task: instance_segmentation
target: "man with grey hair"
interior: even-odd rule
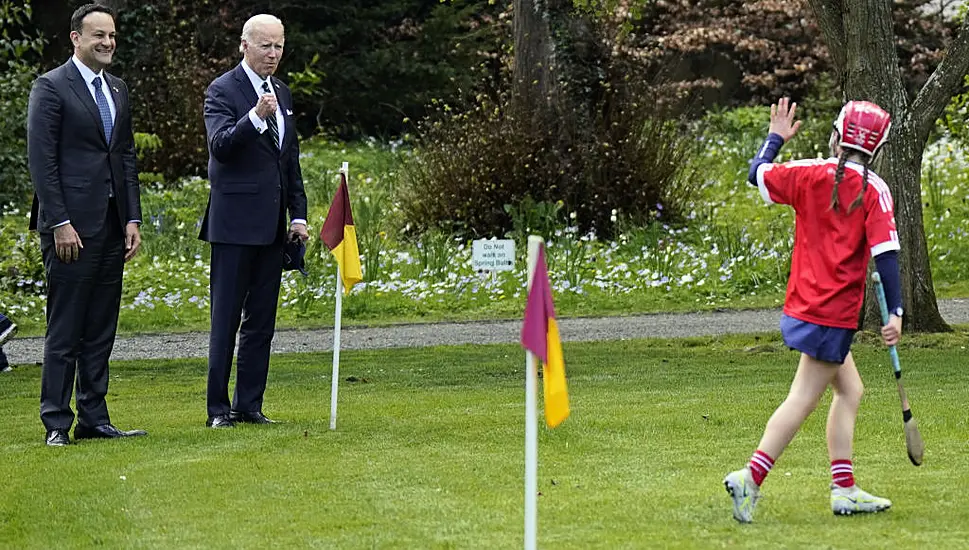
[[[228,428],[239,422],[262,424],[274,423],[262,411],[282,273],[284,245],[289,241],[309,239],[306,225],[307,205],[299,162],[299,145],[294,123],[292,95],[286,85],[272,76],[278,68],[284,48],[284,24],[273,15],[263,14],[251,17],[243,26],[240,47],[243,58],[239,65],[214,80],[206,91],[204,111],[209,157],[210,195],[198,238],[211,243],[211,267],[210,278],[211,314],[207,393],[207,427]],[[231,403],[228,388],[237,330],[240,334],[237,361],[237,382]]]

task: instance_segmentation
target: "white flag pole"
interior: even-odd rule
[[[331,400],[329,430],[336,430],[338,391],[339,369],[341,342],[342,302],[343,287],[341,273],[339,264],[337,263],[335,293],[335,309],[334,332],[332,373],[331,386]],[[340,172],[349,180],[348,173],[348,162],[343,162]]]
[[[334,334],[332,358],[331,403],[329,429],[334,431],[336,428],[339,370],[342,311],[342,282],[340,269],[338,265],[336,273],[335,309]]]
[[[534,354],[526,350],[526,391],[525,436],[525,531],[524,546],[525,550],[535,550],[537,545],[537,500],[538,490],[537,477],[538,459],[537,438],[538,426],[537,403],[537,368]],[[537,264],[539,250],[544,241],[539,236],[529,236],[527,243],[527,291],[531,290],[534,274]]]

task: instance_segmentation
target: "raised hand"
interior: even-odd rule
[[[271,115],[275,115],[277,104],[277,100],[273,94],[268,93],[261,95],[255,108],[256,115],[261,119],[264,120]]]
[[[785,142],[789,141],[797,132],[801,125],[801,121],[796,119],[795,113],[797,104],[790,102],[789,98],[784,97],[771,106],[769,133],[775,133],[781,136]]]

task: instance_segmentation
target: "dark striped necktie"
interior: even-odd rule
[[[278,148],[280,147],[279,138],[279,132],[276,118],[276,114],[275,112],[266,118],[266,120],[270,134],[273,140],[274,145]],[[262,88],[265,93],[272,93],[268,82],[263,82]]]

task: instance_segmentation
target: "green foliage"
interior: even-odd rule
[[[27,204],[32,187],[28,171],[26,149],[26,123],[28,98],[32,82],[39,73],[38,61],[44,45],[43,39],[31,28],[32,6],[30,0],[17,1],[1,0],[0,5],[0,92],[0,204],[12,203],[18,205]]]
[[[495,52],[500,50],[497,16],[503,7],[489,0],[456,0],[444,3],[415,0],[388,0],[377,2],[362,0],[347,0],[340,2],[318,2],[296,8],[282,8],[279,14],[287,26],[287,67],[301,67],[290,73],[303,101],[296,102],[296,109],[305,116],[309,114],[318,126],[343,138],[365,135],[395,136],[405,130],[404,117],[421,118],[432,98],[460,101],[461,95],[480,88],[485,81]]]
[[[164,146],[141,149],[142,157],[139,170],[164,174],[164,181],[176,182],[181,177],[206,174],[207,152],[203,114],[204,91],[212,80],[237,62],[237,52],[232,51],[242,26],[229,28],[230,21],[217,15],[224,9],[234,13],[241,0],[202,0],[192,1],[146,0],[138,3],[132,2],[118,12],[118,46],[114,68],[125,80],[131,93],[133,116],[136,130],[157,136]]]
[[[196,257],[207,257],[208,253],[206,244],[197,238],[208,195],[208,182],[197,178],[188,178],[166,185],[156,182],[143,186],[141,194],[143,221],[141,232],[144,239],[140,255],[148,258],[173,256],[183,258],[187,261]]]
[[[449,233],[439,230],[429,230],[420,236],[420,240],[415,243],[418,259],[422,268],[421,272],[434,280],[441,280],[454,271],[452,263],[455,256],[455,240]]]
[[[326,326],[333,318],[335,264],[317,237],[336,185],[341,161],[350,161],[350,194],[365,263],[365,281],[344,298],[344,323],[348,324],[519,318],[524,306],[525,246],[519,235],[538,232],[547,238],[547,255],[557,310],[561,316],[622,314],[780,306],[789,270],[794,221],[791,208],[765,208],[757,190],[745,182],[747,161],[765,129],[758,124],[751,136],[737,134],[722,142],[706,141],[704,150],[690,160],[701,188],[686,208],[683,224],[644,223],[616,209],[613,239],[580,230],[565,203],[524,200],[501,213],[509,217],[518,256],[515,270],[484,278],[472,271],[469,239],[443,230],[419,233],[399,218],[398,166],[411,152],[371,142],[347,144],[317,138],[303,142],[303,172],[309,199],[308,278],[289,271],[283,277],[278,323],[281,328]],[[142,332],[209,330],[208,246],[197,238],[199,219],[204,211],[209,187],[203,179],[183,179],[161,185],[149,180],[141,187],[144,222],[142,252],[126,265],[121,317],[121,330]],[[940,297],[969,297],[969,164],[957,141],[939,141],[926,152],[923,172],[936,178],[935,192],[925,186],[925,201],[931,204],[925,223],[934,283]],[[38,238],[26,230],[25,211],[9,208],[0,222],[0,249],[11,251],[0,258],[0,311],[14,315],[26,335],[44,333],[44,290]]]
[[[160,137],[155,134],[136,132],[134,134],[134,142],[137,155],[139,159],[143,158],[146,154],[154,152],[158,150],[162,147],[162,141]]]
[[[954,138],[965,145],[969,145],[969,75],[964,77],[963,91],[953,97],[940,120],[940,124],[945,131]]]
[[[387,238],[387,223],[389,216],[388,208],[390,204],[389,196],[386,190],[378,188],[356,199],[352,207],[362,262],[363,273],[365,280],[378,280],[382,278],[381,267],[381,258]]]
[[[717,158],[717,163],[727,177],[745,180],[749,167],[749,162],[766,137],[770,120],[770,105],[755,107],[742,107],[728,110],[716,109],[709,112],[699,123],[703,133],[703,140],[714,146],[708,147],[707,153]],[[815,85],[804,100],[797,104],[797,115],[802,125],[797,135],[783,146],[778,157],[779,161],[810,158],[827,158],[830,154],[828,143],[834,121],[841,107],[840,96],[836,89],[836,85],[830,76],[818,77]]]
[[[46,293],[45,274],[39,239],[36,233],[26,231],[27,224],[25,218],[16,218],[17,223],[7,223],[0,225],[0,250],[5,251],[0,257],[0,289],[8,293],[24,297]],[[0,312],[7,311],[0,308]]]
[[[298,130],[305,135],[316,132],[356,138],[366,135],[395,135],[403,129],[403,116],[421,117],[432,96],[458,100],[465,91],[479,87],[491,52],[501,50],[494,33],[498,7],[485,0],[460,0],[444,5],[416,0],[352,1],[277,5],[270,11],[282,19],[286,28],[286,50],[278,75],[289,81],[293,91]],[[144,156],[142,170],[164,174],[166,181],[177,181],[179,177],[206,174],[207,153],[202,111],[205,90],[213,79],[240,61],[238,36],[247,17],[266,10],[265,2],[251,0],[147,0],[140,2],[125,2],[118,16],[119,42],[115,68],[131,88],[136,129],[158,135],[166,145]],[[67,33],[65,21],[60,32]]]
[[[539,235],[546,239],[551,238],[555,231],[563,228],[565,220],[562,210],[564,203],[560,201],[555,202],[535,201],[527,194],[517,205],[511,204],[504,204],[504,211],[510,216],[512,229],[507,235],[520,241],[524,243],[529,235]]]
[[[326,74],[320,66],[320,56],[317,52],[301,71],[293,71],[288,73],[289,80],[288,84],[294,99],[294,104],[301,104],[308,103],[319,107],[315,115],[316,130],[323,130],[323,118],[325,111],[323,101],[327,95],[327,91],[322,84]]]
[[[969,158],[965,151],[964,142],[950,136],[944,136],[928,147],[923,158],[922,175],[922,198],[925,209],[924,221],[933,276],[937,288],[953,286],[958,282],[969,280],[969,221]]]
[[[557,231],[554,238],[547,243],[549,250],[548,259],[548,269],[560,272],[564,281],[568,288],[582,288],[584,283],[595,279],[596,269],[594,258],[597,249],[595,245],[595,237],[593,233],[579,236],[578,226],[570,225],[563,230]]]
[[[579,118],[566,113],[538,124],[515,115],[513,104],[503,96],[496,102],[480,94],[474,109],[458,113],[445,103],[437,102],[438,116],[418,123],[419,138],[414,156],[402,165],[401,207],[408,222],[421,230],[437,226],[468,237],[501,235],[526,225],[536,230],[549,231],[547,204],[578,214],[575,224],[584,232],[592,228],[601,236],[613,235],[615,210],[644,223],[657,217],[673,220],[680,216],[693,191],[685,160],[696,151],[693,139],[675,124],[652,114],[647,99],[625,91],[606,94],[586,127]],[[528,205],[543,206],[543,212],[530,213]]]

